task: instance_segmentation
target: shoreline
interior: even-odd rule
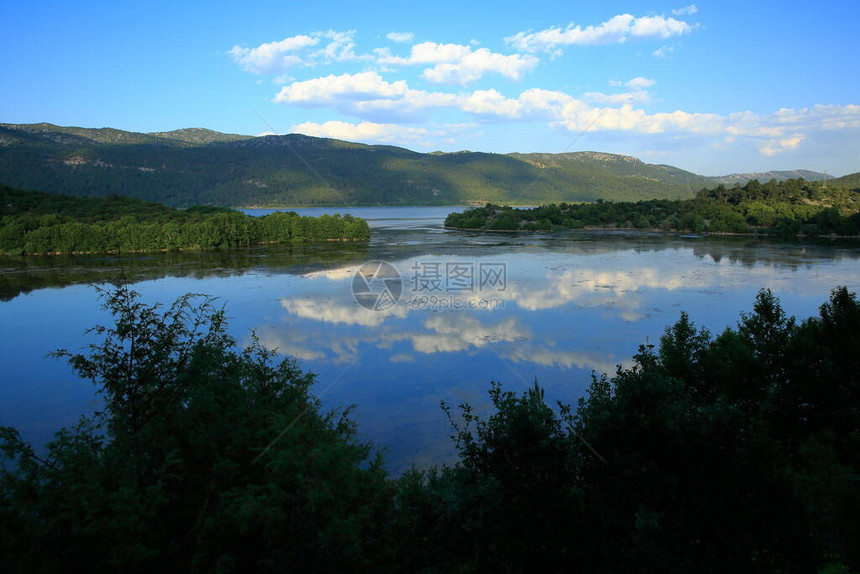
[[[252,244],[239,246],[195,248],[177,248],[169,249],[165,248],[153,249],[129,250],[85,251],[60,251],[44,252],[0,253],[0,258],[37,257],[47,257],[93,255],[111,255],[115,256],[128,255],[136,255],[162,253],[174,253],[189,252],[193,253],[222,251],[234,249],[244,249],[263,246],[299,246],[316,245],[328,243],[360,243],[369,241],[338,238],[328,238],[319,240],[296,242],[260,242]]]
[[[832,234],[813,236],[802,234],[790,236],[781,236],[776,234],[760,233],[712,232],[695,232],[683,230],[664,230],[656,228],[630,228],[608,227],[594,227],[590,226],[576,229],[566,228],[543,230],[528,230],[524,229],[514,230],[495,230],[479,228],[463,228],[443,225],[443,228],[449,230],[494,233],[554,233],[558,231],[575,232],[604,231],[657,234],[667,236],[677,236],[692,239],[715,237],[740,237],[763,238],[790,239],[860,239],[860,235],[840,235]]]

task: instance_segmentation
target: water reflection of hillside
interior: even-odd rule
[[[274,246],[207,252],[182,252],[119,256],[81,256],[0,258],[0,300],[9,300],[20,294],[35,290],[76,284],[150,280],[165,277],[183,277],[202,278],[252,272],[300,275],[342,265],[344,274],[358,263],[373,259],[393,261],[441,256],[502,258],[506,255],[544,252],[586,256],[628,251],[643,255],[669,250],[691,250],[699,259],[708,258],[718,263],[724,260],[750,267],[760,264],[796,268],[823,262],[860,258],[860,243],[790,243],[748,238],[712,237],[691,240],[656,234],[620,232],[577,232],[525,235],[494,234],[447,231],[438,226],[376,229],[370,244],[322,244],[306,246]]]
[[[203,278],[251,273],[300,275],[367,259],[368,244],[320,244],[304,246],[273,246],[205,252],[179,252],[118,256],[84,256],[0,258],[0,300],[8,301],[23,293],[46,288],[58,288],[76,284],[134,282],[170,277]]]
[[[579,255],[595,255],[628,249],[641,254],[666,250],[692,250],[697,257],[709,257],[716,262],[726,259],[730,262],[750,266],[758,264],[801,265],[823,260],[860,259],[860,242],[850,240],[810,242],[784,241],[746,237],[713,236],[691,239],[652,233],[612,231],[567,232],[521,235],[449,231],[438,229],[395,230],[375,230],[371,245],[371,255],[377,259],[392,259],[444,254],[463,256],[501,255],[524,250],[546,251]]]

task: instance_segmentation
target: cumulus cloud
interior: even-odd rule
[[[629,88],[633,91],[613,94],[607,94],[599,92],[587,92],[581,97],[593,103],[614,105],[638,103],[641,104],[649,101],[650,97],[646,89],[657,82],[652,79],[641,77],[637,77],[625,82],[611,81],[609,85],[618,86],[624,86]]]
[[[809,135],[818,132],[828,132],[834,130],[860,130],[860,105],[849,105],[816,105],[811,108],[791,109],[783,108],[771,114],[756,114],[748,111],[730,114],[726,121],[727,143],[744,142],[751,142],[761,154],[770,157],[799,148]]]
[[[312,33],[308,35],[299,35],[288,37],[282,40],[265,43],[253,48],[242,47],[237,45],[227,52],[230,56],[243,70],[257,74],[281,74],[286,70],[300,65],[309,66],[326,63],[369,60],[371,56],[355,54],[355,30],[341,31],[329,30]]]
[[[228,53],[244,70],[258,74],[271,73],[277,82],[283,84],[273,101],[299,107],[326,107],[356,118],[357,122],[335,121],[302,123],[293,128],[305,134],[342,139],[425,146],[463,135],[449,117],[444,124],[405,125],[401,122],[425,121],[436,111],[456,112],[487,123],[542,121],[554,127],[580,133],[583,129],[650,134],[714,136],[721,145],[746,146],[768,157],[796,150],[815,139],[815,132],[860,129],[860,105],[818,105],[808,108],[779,110],[770,114],[746,112],[718,114],[679,110],[653,112],[645,108],[651,101],[648,90],[656,83],[655,79],[642,76],[609,84],[622,89],[617,94],[589,91],[576,95],[533,87],[511,96],[496,88],[467,90],[415,89],[403,79],[385,79],[381,73],[406,66],[424,66],[420,78],[429,83],[465,86],[491,73],[513,80],[520,80],[540,63],[533,53],[502,54],[471,45],[425,42],[410,46],[408,56],[394,55],[387,47],[375,50],[372,56],[355,53],[355,31],[326,31],[289,37],[252,48],[236,46]],[[689,33],[696,25],[663,16],[634,17],[625,13],[596,26],[559,28],[518,34],[507,41],[524,52],[546,51],[553,55],[564,45],[622,43],[633,38],[666,38]],[[371,62],[381,67],[356,73],[331,74],[297,82],[282,70],[335,62]],[[391,32],[391,41],[412,41],[408,33]],[[652,53],[656,56],[671,54],[672,46],[664,46]],[[694,14],[692,5],[682,10],[684,15]]]
[[[528,72],[534,69],[540,61],[535,56],[518,54],[508,55],[499,54],[485,48],[475,50],[469,45],[424,42],[412,46],[410,54],[405,57],[395,56],[387,49],[376,49],[377,63],[387,66],[433,65],[423,71],[422,77],[432,83],[465,85],[480,79],[485,73],[497,73],[509,79],[518,81]]]
[[[360,122],[355,124],[341,121],[328,121],[323,123],[306,122],[293,127],[292,132],[318,137],[325,137],[350,141],[357,141],[378,143],[405,144],[424,146],[440,138],[444,139],[456,136],[462,136],[466,131],[474,128],[474,124],[451,124],[430,128],[407,126],[390,123]]]
[[[404,337],[411,340],[414,351],[426,354],[463,351],[472,348],[480,348],[500,342],[513,342],[530,337],[530,331],[519,324],[518,318],[511,318],[494,325],[486,325],[473,316],[458,314],[454,315],[433,315],[423,322],[427,332],[409,334]]]
[[[492,52],[484,47],[462,57],[459,61],[451,63],[441,63],[423,72],[422,77],[431,82],[445,84],[459,84],[464,85],[480,79],[485,73],[492,72],[497,73],[506,78],[517,81],[521,80],[526,73],[534,69],[538,63],[538,59],[530,55],[504,55]]]
[[[672,14],[677,16],[690,15],[696,14],[698,11],[696,4],[692,4],[678,9],[672,9]]]
[[[342,99],[356,102],[379,99],[401,98],[409,91],[405,80],[386,82],[377,72],[363,72],[355,74],[330,75],[309,80],[296,82],[282,88],[275,98],[275,102],[286,103],[303,103],[317,106],[330,105]]]
[[[387,39],[393,42],[398,43],[408,43],[412,41],[414,37],[414,33],[400,32],[391,32],[386,35]]]
[[[507,98],[495,90],[480,90],[460,96],[457,100],[458,107],[466,112],[485,117],[495,117],[503,119],[524,119],[533,120],[544,119],[555,125],[562,126],[573,132],[578,132],[584,129],[630,131],[645,133],[681,132],[686,133],[717,133],[725,128],[726,118],[717,114],[691,113],[679,111],[649,114],[641,108],[635,108],[631,102],[647,99],[647,94],[633,92],[611,95],[596,93],[586,93],[580,99],[561,92],[535,89],[529,89],[516,98]],[[611,104],[606,107],[594,106],[595,103]]]
[[[433,64],[448,62],[453,62],[458,60],[471,52],[471,46],[456,44],[441,44],[427,41],[412,46],[410,55],[406,57],[392,56],[388,49],[382,49],[377,51],[379,56],[377,61],[381,64],[400,65]]]
[[[674,18],[662,16],[653,16],[635,17],[629,14],[622,14],[614,17],[598,25],[590,25],[584,28],[572,23],[565,28],[555,27],[536,32],[520,32],[513,36],[506,38],[506,42],[522,52],[555,52],[560,46],[579,45],[596,45],[619,44],[635,39],[665,39],[690,33],[695,26]]]
[[[274,102],[310,107],[332,107],[342,112],[368,119],[384,116],[400,118],[430,109],[456,106],[459,96],[442,92],[430,92],[410,89],[404,79],[389,83],[376,72],[362,72],[357,74],[331,75],[301,82],[295,82],[282,88],[275,98]]]
[[[305,35],[297,35],[275,42],[264,43],[255,48],[247,48],[236,45],[228,53],[239,66],[246,71],[257,74],[278,73],[301,63],[302,59],[296,53],[308,47],[314,46],[320,42],[319,37],[313,37]]]
[[[551,349],[546,346],[528,343],[524,344],[510,345],[500,352],[500,355],[516,363],[527,363],[568,369],[575,367],[593,370],[599,373],[612,373],[621,361],[615,359],[612,355],[595,352],[563,351]]]
[[[489,90],[477,90],[461,99],[459,104],[461,109],[466,112],[478,115],[490,115],[499,117],[516,118],[521,116],[523,109],[523,104],[521,101],[507,98],[493,88]]]
[[[805,137],[801,134],[794,134],[793,136],[781,139],[771,140],[760,146],[759,151],[764,155],[770,157],[784,152],[788,150],[796,148]]]
[[[577,97],[559,91],[531,88],[512,98],[493,88],[453,93],[411,89],[405,80],[388,82],[375,71],[356,74],[331,75],[284,86],[275,98],[277,102],[306,107],[326,106],[365,120],[357,123],[338,122],[306,123],[295,128],[303,133],[344,139],[409,144],[432,145],[431,141],[456,135],[445,128],[401,126],[395,122],[403,119],[414,120],[434,110],[456,110],[485,122],[540,121],[578,133],[584,130],[707,136],[715,136],[732,145],[749,145],[765,156],[772,156],[799,148],[812,132],[860,129],[860,105],[819,105],[809,108],[779,110],[771,114],[740,112],[727,115],[678,110],[650,113],[640,105],[650,100],[646,88],[655,84],[653,78],[637,77],[623,83],[630,91],[614,94],[587,92]]]
[[[666,58],[674,52],[674,47],[667,45],[657,49],[652,52],[652,56],[662,58]]]
[[[367,310],[357,305],[339,301],[333,302],[318,301],[306,298],[290,298],[281,300],[281,305],[289,314],[297,317],[326,323],[352,325],[358,325],[367,327],[381,325],[388,317],[405,316],[405,309],[398,306],[375,312]]]
[[[643,77],[640,76],[632,79],[624,84],[626,86],[633,89],[644,89],[649,87],[655,84],[656,82],[655,80]]]
[[[321,50],[312,54],[311,57],[320,59],[326,63],[351,61],[360,60],[368,60],[369,56],[362,56],[356,55],[354,50],[355,46],[354,36],[357,31],[351,30],[344,32],[330,30],[317,33],[318,37],[331,41]]]
[[[587,100],[595,103],[602,104],[617,105],[627,103],[643,103],[648,102],[650,98],[647,91],[641,91],[626,92],[611,94],[607,94],[599,92],[586,92],[582,97]]]

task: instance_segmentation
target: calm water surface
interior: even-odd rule
[[[454,208],[358,208],[296,211],[305,214],[347,212],[369,219],[374,235],[368,246],[331,244],[290,249],[286,247],[199,254],[169,254],[140,257],[59,258],[0,261],[0,424],[15,426],[38,445],[50,439],[54,431],[99,406],[92,384],[75,378],[65,363],[44,357],[60,347],[75,351],[90,341],[83,331],[106,319],[92,286],[128,279],[147,301],[169,303],[186,292],[207,293],[226,303],[232,335],[247,344],[252,329],[267,346],[299,359],[302,366],[319,374],[316,392],[329,407],[353,404],[361,433],[386,449],[389,469],[397,473],[413,463],[422,466],[451,459],[450,429],[439,405],[442,400],[454,405],[467,401],[485,410],[488,382],[495,380],[520,390],[537,378],[551,399],[573,402],[584,393],[593,372],[613,372],[617,364],[626,363],[641,343],[654,342],[684,309],[696,323],[716,333],[736,322],[739,312],[750,310],[758,288],[772,288],[788,312],[802,318],[815,313],[835,285],[846,285],[856,291],[860,285],[860,248],[771,243],[744,239],[686,239],[642,234],[570,232],[558,234],[490,235],[442,230],[442,219]],[[371,299],[399,291],[398,302],[382,310],[366,310],[353,297],[356,273],[368,260],[388,261],[399,276],[365,276]]]

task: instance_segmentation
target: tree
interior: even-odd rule
[[[184,296],[167,309],[143,303],[137,293],[123,287],[101,295],[116,324],[93,329],[102,342],[91,345],[87,354],[57,353],[68,359],[77,373],[98,385],[105,407],[73,428],[61,430],[42,457],[12,429],[3,428],[0,443],[6,458],[0,477],[0,523],[4,524],[0,553],[4,571],[60,571],[85,567],[91,571],[282,571],[286,569],[366,569],[370,557],[379,552],[376,535],[388,494],[380,459],[370,444],[358,441],[347,411],[322,413],[319,402],[308,393],[315,379],[288,359],[273,365],[273,353],[254,339],[250,347],[237,351],[225,328],[224,313],[208,297]]]

